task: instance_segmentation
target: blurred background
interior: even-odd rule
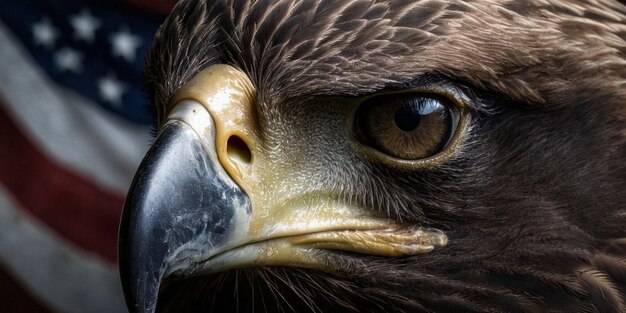
[[[125,195],[133,175],[150,143],[153,120],[142,82],[143,56],[150,45],[155,32],[177,0],[65,0],[0,0],[0,312],[126,312],[117,271],[116,240],[119,219]]]

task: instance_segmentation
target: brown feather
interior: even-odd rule
[[[280,147],[307,144],[311,166],[320,166],[315,179],[340,191],[350,201],[394,219],[447,230],[451,245],[426,255],[397,259],[320,251],[341,276],[289,268],[246,270],[175,283],[164,289],[159,308],[194,312],[201,309],[274,311],[335,311],[337,307],[358,312],[625,312],[626,200],[626,8],[620,1],[601,0],[473,1],[421,0],[303,0],[181,1],[161,28],[146,59],[146,79],[149,92],[155,98],[160,124],[171,108],[170,99],[194,75],[211,64],[227,63],[245,72],[257,89],[256,102],[264,140]],[[470,130],[455,156],[436,168],[409,171],[328,150],[327,141],[298,142],[298,134],[310,134],[331,124],[312,126],[306,123],[334,102],[383,91],[410,88],[425,82],[454,85],[468,96],[472,119]],[[329,117],[319,123],[332,123]]]

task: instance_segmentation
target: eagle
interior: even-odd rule
[[[136,174],[126,200],[119,233],[119,263],[124,295],[131,312],[626,312],[626,5],[612,0],[471,0],[181,0],[158,31],[145,60],[146,85],[157,116],[156,138]]]

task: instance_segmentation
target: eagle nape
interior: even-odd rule
[[[145,60],[146,84],[158,116],[157,136],[135,176],[126,200],[119,233],[119,264],[124,293],[130,312],[431,312],[626,312],[626,50],[626,6],[614,0],[530,1],[361,0],[181,0],[157,33]]]

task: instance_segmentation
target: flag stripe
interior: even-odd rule
[[[67,170],[50,161],[34,146],[26,139],[3,109],[4,102],[0,100],[0,141],[4,149],[0,149],[0,180],[25,208],[35,216],[46,223],[64,237],[85,249],[91,250],[112,262],[116,260],[116,236],[123,199],[120,195],[111,193],[96,186],[89,180]]]
[[[51,311],[43,306],[38,299],[25,290],[23,286],[19,283],[0,265],[0,288],[3,292],[2,300],[2,307],[5,312],[18,313],[51,313]]]
[[[58,163],[82,174],[98,184],[121,194],[125,194],[138,164],[149,147],[149,127],[136,125],[118,118],[87,99],[62,88],[51,82],[33,60],[28,57],[28,53],[0,21],[0,73],[13,73],[13,75],[0,75],[0,93],[5,99],[6,110],[19,124],[24,133],[51,158]]]
[[[45,225],[31,216],[0,183],[0,228],[3,232],[0,238],[0,264],[4,264],[7,270],[12,272],[15,279],[23,283],[33,294],[54,311],[70,313],[109,313],[126,312],[116,266],[86,251],[81,250],[59,236]],[[5,293],[0,298],[5,300]]]

